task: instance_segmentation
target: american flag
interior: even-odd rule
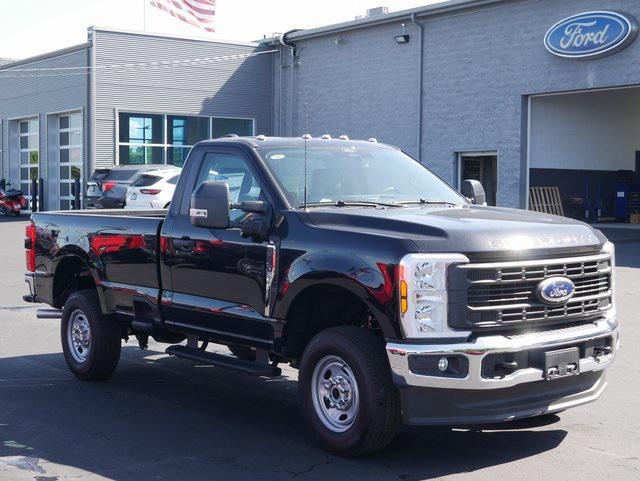
[[[215,32],[212,26],[215,12],[215,0],[150,0],[150,4],[187,23],[210,32]]]

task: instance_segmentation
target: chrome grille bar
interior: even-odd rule
[[[509,325],[524,322],[559,321],[591,318],[602,314],[612,306],[612,269],[609,253],[601,253],[596,255],[525,261],[468,264],[458,267],[465,272],[468,285],[467,293],[467,317],[475,326],[482,327]],[[575,286],[575,294],[565,305],[552,306],[541,303],[536,296],[536,290],[539,282],[552,276],[563,276],[571,279]]]

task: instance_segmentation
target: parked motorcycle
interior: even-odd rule
[[[9,215],[20,216],[21,210],[27,208],[28,202],[21,191],[16,189],[6,188],[8,189],[0,189],[0,215],[11,216]],[[10,187],[9,183],[6,187]]]

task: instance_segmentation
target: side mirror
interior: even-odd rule
[[[230,223],[229,212],[229,191],[227,183],[219,181],[205,181],[198,185],[192,194],[191,198],[189,215],[190,215],[191,224],[197,227],[216,228],[227,229]]]
[[[482,185],[478,180],[468,179],[463,181],[461,192],[463,196],[471,200],[472,203],[476,205],[486,205],[486,196],[485,191]]]

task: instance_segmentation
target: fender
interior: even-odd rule
[[[331,285],[344,288],[359,298],[373,314],[387,338],[400,338],[400,334],[397,319],[397,299],[395,285],[396,265],[379,262],[373,262],[364,257],[351,254],[331,253],[324,251],[318,251],[300,256],[288,266],[283,266],[278,285],[278,292],[274,309],[274,317],[278,319],[286,319],[293,302],[302,291],[316,285]]]
[[[95,285],[102,313],[107,313],[106,302],[103,289],[101,287],[101,277],[95,265],[92,261],[88,252],[78,245],[69,244],[63,247],[52,257],[52,268],[50,272],[52,272],[51,281],[48,290],[51,300],[53,300],[53,291],[55,275],[58,271],[58,267],[65,261],[71,258],[79,259],[82,264],[87,268]]]

